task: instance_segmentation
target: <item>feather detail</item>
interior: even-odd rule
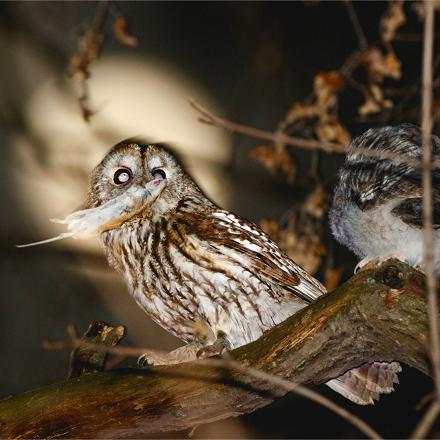
[[[238,260],[246,259],[246,263],[249,269],[265,281],[276,284],[285,289],[285,295],[290,293],[307,302],[312,302],[327,291],[325,287],[295,263],[273,242],[269,236],[256,225],[249,221],[227,211],[221,210],[216,210],[201,218],[193,220],[188,230],[188,234],[194,234],[221,253],[227,254],[232,258]]]
[[[370,364],[365,364],[358,368],[350,370],[337,378],[325,383],[328,386],[353,402],[360,405],[367,405],[374,404],[374,401],[379,399],[380,394],[387,394],[394,391],[394,385],[399,383],[397,374],[401,371],[401,367],[399,363],[395,362],[388,363],[384,362],[375,362]]]

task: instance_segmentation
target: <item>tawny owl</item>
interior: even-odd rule
[[[266,331],[287,318],[326,292],[324,287],[286,256],[270,238],[254,224],[230,212],[221,209],[208,199],[171,153],[165,147],[126,141],[113,147],[91,175],[88,198],[84,209],[66,218],[70,231],[62,236],[79,236],[98,230],[109,262],[125,279],[129,289],[139,305],[154,321],[187,344],[163,357],[142,357],[141,362],[157,364],[175,363],[196,359],[199,355],[215,354],[238,347],[256,340]],[[329,381],[328,385],[348,398],[360,404],[370,404],[380,393],[392,391],[400,368],[397,364],[374,363],[348,372],[339,378]]]
[[[423,256],[423,224],[422,175],[421,170],[407,164],[387,158],[368,157],[358,152],[353,151],[347,155],[345,164],[340,173],[334,196],[333,205],[330,212],[330,223],[335,238],[350,249],[361,259],[359,267],[372,260],[384,260],[391,257],[396,257],[416,267],[421,267]],[[422,159],[422,132],[416,125],[404,124],[396,127],[386,127],[371,129],[352,141],[351,146],[353,150],[358,148],[394,153],[402,157],[412,159]],[[440,170],[436,169],[432,172],[433,192],[433,216],[435,244],[434,262],[437,272],[440,272]],[[433,159],[440,160],[440,139],[436,136],[432,136],[432,147]]]

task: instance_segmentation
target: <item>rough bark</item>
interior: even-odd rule
[[[250,379],[241,373],[201,365],[195,362],[171,367],[158,367],[142,370],[128,369],[89,374],[0,401],[0,438],[69,438],[121,438],[189,428],[195,425],[255,411],[284,393],[273,385]],[[429,375],[427,309],[423,275],[400,262],[390,261],[379,267],[362,271],[337,289],[277,326],[257,341],[232,352],[232,357],[241,362],[301,383],[322,383],[366,362],[377,361],[400,361]]]

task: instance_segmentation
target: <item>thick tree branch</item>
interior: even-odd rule
[[[55,437],[98,438],[132,437],[164,431],[181,430],[199,424],[248,413],[266,405],[285,392],[280,386],[255,377],[251,378],[243,371],[232,371],[195,362],[171,367],[157,367],[144,370],[118,370],[87,375],[4,400],[0,404],[0,438],[51,438]],[[232,357],[242,363],[291,380],[297,383],[322,383],[366,362],[397,360],[429,374],[428,326],[424,279],[421,274],[400,262],[391,261],[378,268],[364,270],[333,292],[327,295],[267,333],[257,341],[232,352]]]

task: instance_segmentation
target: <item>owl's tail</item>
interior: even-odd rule
[[[394,362],[389,363],[385,362],[374,362],[348,371],[341,376],[326,383],[331,388],[353,402],[360,405],[365,405],[374,404],[374,401],[379,399],[380,394],[387,394],[394,391],[394,385],[399,383],[397,374],[401,371],[400,363]]]

